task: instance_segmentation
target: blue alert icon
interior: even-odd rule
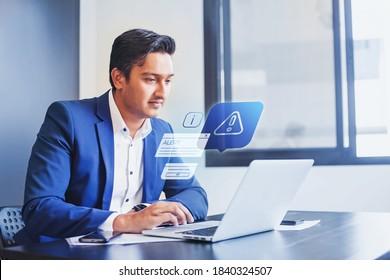
[[[205,149],[217,149],[221,152],[229,148],[240,148],[249,144],[254,134],[263,109],[263,104],[260,102],[231,102],[227,103],[218,103],[211,108],[201,133],[209,133],[210,136]]]

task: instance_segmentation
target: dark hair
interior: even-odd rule
[[[125,32],[116,38],[113,44],[110,58],[109,73],[110,82],[113,89],[115,89],[111,76],[112,69],[116,68],[121,71],[127,80],[129,79],[131,69],[135,65],[141,66],[145,61],[147,55],[154,52],[160,52],[167,53],[171,55],[175,52],[175,43],[174,39],[166,35],[161,35],[149,30],[141,29],[133,29]]]

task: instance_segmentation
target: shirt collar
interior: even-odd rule
[[[126,128],[128,131],[128,129],[122,117],[113,97],[113,96],[112,88],[109,92],[109,107],[110,111],[114,134]],[[141,133],[142,137],[142,140],[144,138],[151,132],[152,128],[151,122],[149,118],[145,119],[145,120],[143,124],[137,132],[138,133],[136,134]]]

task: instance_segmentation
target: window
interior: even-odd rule
[[[390,7],[386,0],[364,1],[352,1],[324,0],[275,0],[271,1],[241,0],[204,0],[205,24],[205,91],[206,113],[215,103],[231,101],[261,101],[264,105],[264,110],[255,133],[250,144],[244,148],[227,150],[221,153],[213,150],[206,151],[206,162],[207,166],[247,165],[255,158],[313,158],[316,165],[390,163],[390,141],[388,132],[390,127],[390,103],[388,85],[390,71],[385,68],[390,65],[390,32],[386,28],[389,23],[386,14]]]

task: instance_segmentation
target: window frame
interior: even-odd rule
[[[221,153],[215,150],[206,150],[206,166],[247,166],[254,159],[295,159],[310,158],[314,159],[316,165],[344,165],[367,164],[390,164],[389,156],[375,157],[356,157],[356,150],[355,100],[354,95],[354,64],[351,4],[351,0],[344,0],[345,36],[346,59],[347,105],[348,110],[347,115],[347,127],[344,127],[343,104],[342,72],[340,16],[340,0],[332,0],[333,12],[333,29],[335,72],[336,128],[336,140],[337,146],[333,148],[306,148],[272,149],[230,149]],[[205,111],[207,115],[212,106],[220,102],[231,101],[232,94],[231,79],[230,21],[230,0],[204,0],[204,48],[205,70]],[[348,147],[344,147],[344,134],[348,133]]]

